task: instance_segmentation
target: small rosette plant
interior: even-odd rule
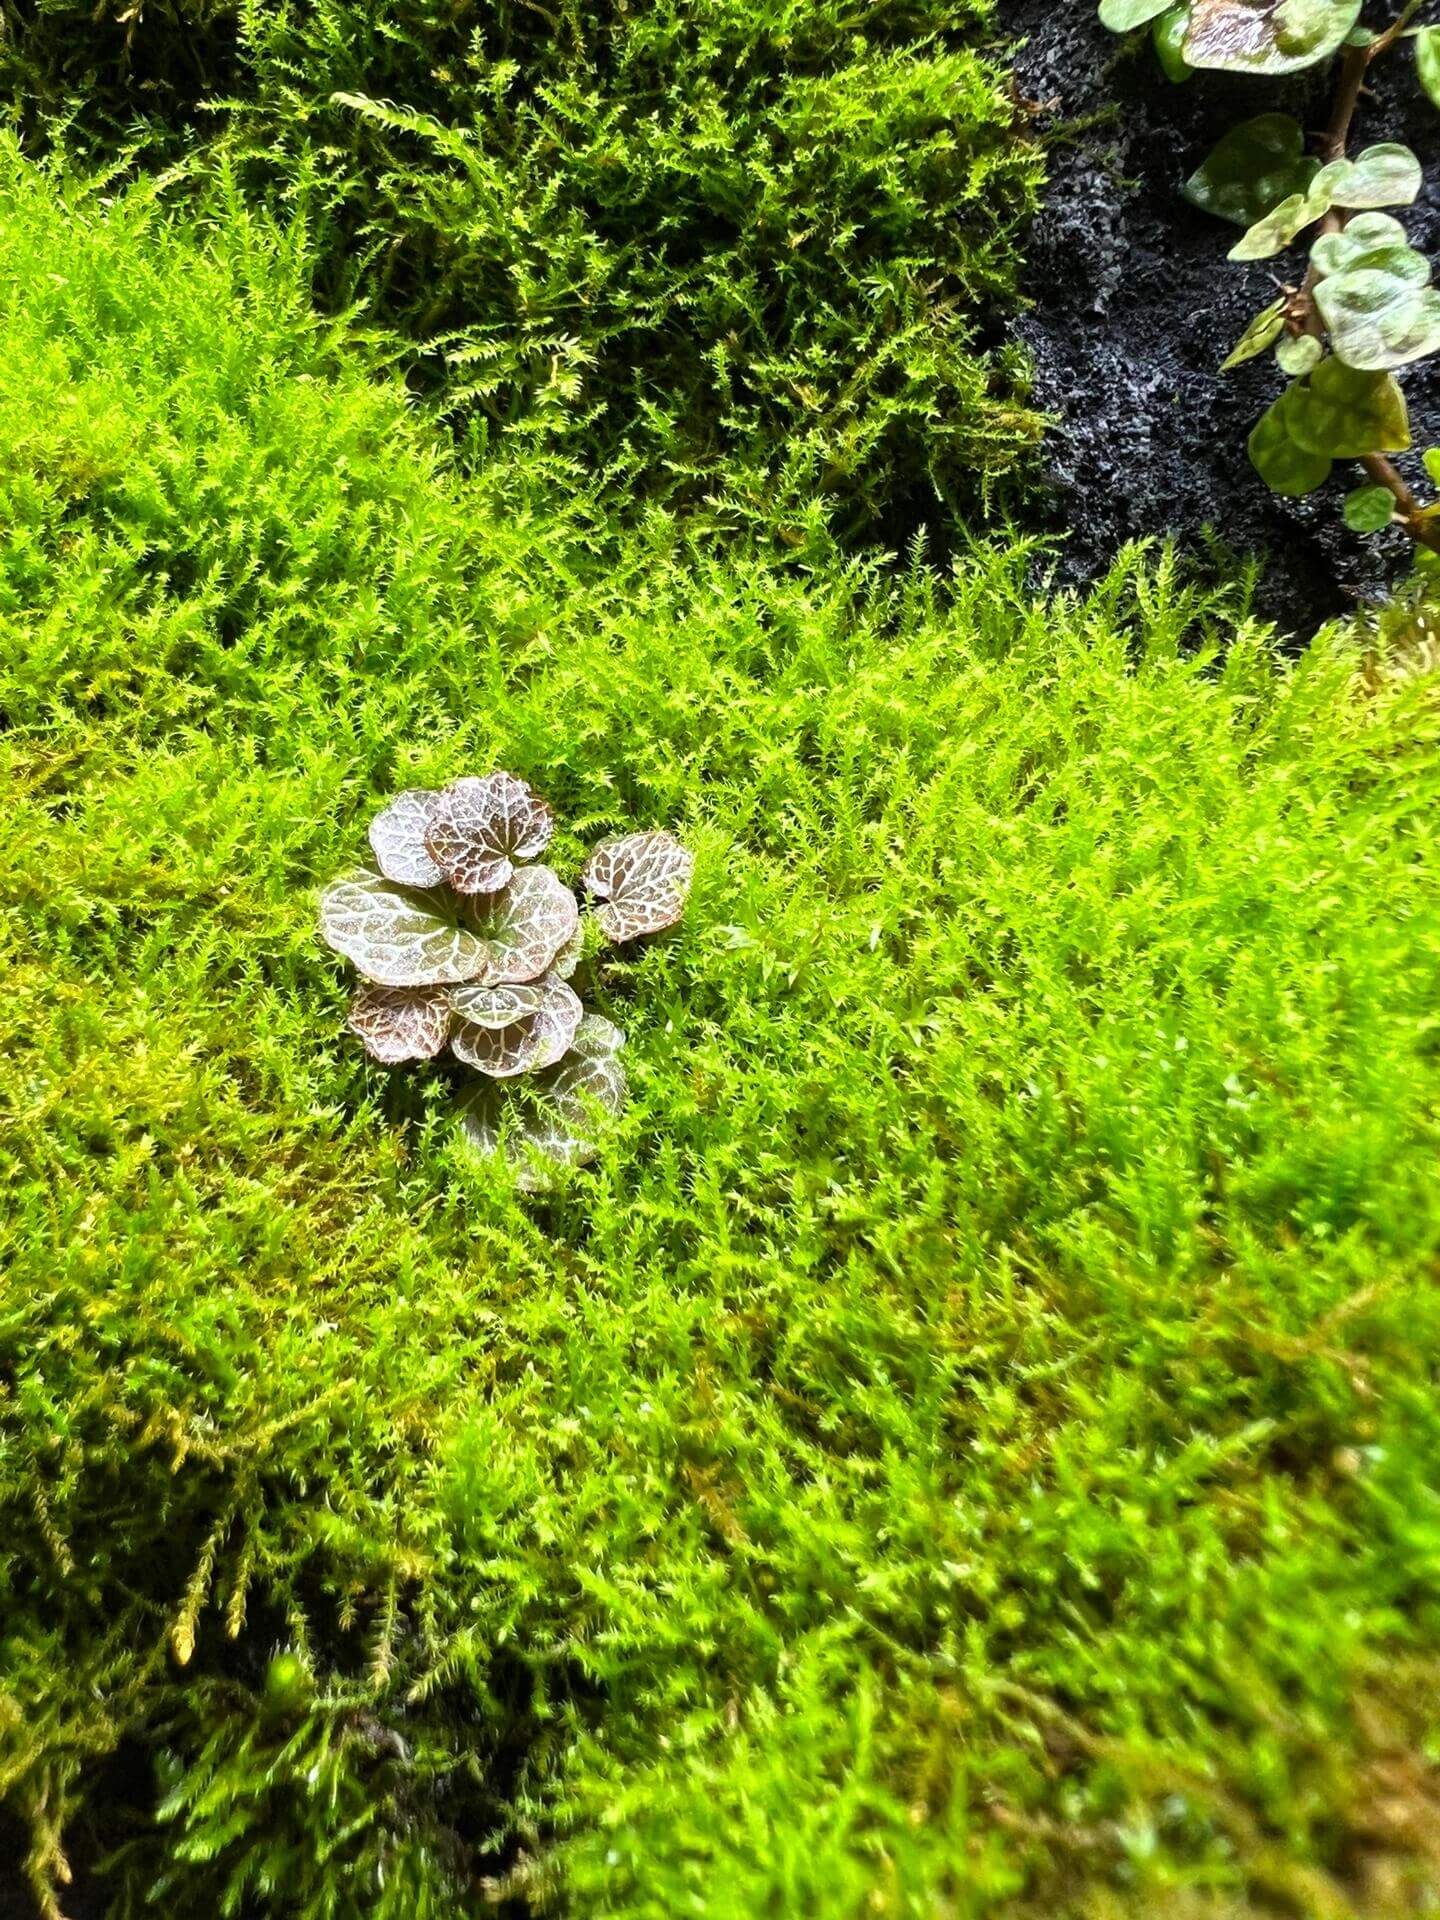
[[[586,1012],[571,983],[585,947],[580,902],[550,866],[536,863],[554,835],[554,813],[523,781],[504,771],[456,780],[442,790],[405,790],[381,811],[368,830],[373,861],[326,888],[320,903],[319,932],[362,976],[347,1021],[373,1058],[385,1064],[434,1059],[447,1051],[482,1078],[461,1100],[458,1117],[465,1137],[482,1154],[504,1153],[520,1187],[542,1189],[557,1167],[580,1163],[596,1151],[599,1122],[623,1107],[627,1087],[619,1057],[625,1036],[611,1022]],[[652,830],[605,841],[595,849],[579,875],[601,934],[618,944],[661,931],[680,919],[691,879],[693,858],[670,833]]]

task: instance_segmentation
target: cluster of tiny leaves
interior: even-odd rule
[[[620,1031],[607,1021],[587,1015],[570,983],[585,948],[578,900],[548,865],[530,864],[549,846],[555,823],[552,810],[518,776],[499,772],[457,778],[441,790],[406,789],[375,816],[368,833],[375,864],[350,872],[321,897],[319,924],[323,940],[353,963],[364,981],[352,1000],[349,1023],[374,1059],[385,1064],[432,1059],[446,1050],[491,1082],[534,1076],[510,1129],[493,1086],[464,1097],[459,1110],[463,1134],[486,1155],[508,1147],[518,1182],[532,1189],[547,1183],[551,1169],[594,1157],[596,1115],[619,1113],[625,1098]],[[682,914],[694,864],[691,855],[666,831],[650,831],[607,839],[581,868],[580,884],[597,902],[596,920],[605,937],[619,945],[671,928]]]
[[[1228,132],[1185,185],[1193,204],[1244,229],[1229,258],[1243,262],[1271,260],[1308,233],[1313,237],[1303,284],[1286,286],[1252,321],[1223,365],[1227,371],[1270,351],[1291,382],[1257,424],[1248,442],[1251,461],[1264,482],[1279,495],[1304,495],[1326,484],[1336,461],[1407,452],[1413,445],[1406,401],[1394,372],[1440,350],[1440,294],[1431,285],[1431,262],[1409,244],[1404,226],[1389,209],[1411,205],[1422,190],[1422,167],[1411,149],[1382,142],[1324,164],[1307,154],[1304,130],[1289,114],[1266,111]],[[1274,77],[1322,63],[1347,47],[1366,48],[1376,37],[1360,24],[1361,0],[1189,0],[1168,7],[1159,0],[1102,0],[1101,19],[1116,32],[1151,24],[1162,62],[1176,80],[1202,67]],[[1345,499],[1345,521],[1356,532],[1379,532],[1395,518],[1396,494],[1387,484],[1366,484]],[[1422,87],[1440,107],[1440,27],[1409,29]],[[1427,472],[1440,485],[1440,450],[1423,455]]]

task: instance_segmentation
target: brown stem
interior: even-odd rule
[[[1395,498],[1402,526],[1412,540],[1440,553],[1440,525],[1425,517],[1422,507],[1403,477],[1387,457],[1379,453],[1362,456],[1361,463],[1373,484],[1385,487]]]

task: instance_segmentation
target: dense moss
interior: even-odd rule
[[[559,507],[529,459],[456,478],[399,388],[309,307],[306,237],[216,200],[197,236],[171,223],[157,189],[72,207],[11,161],[0,198],[0,767],[7,823],[0,1323],[0,1786],[32,1828],[36,1882],[54,1884],[58,1828],[127,1843],[110,1879],[136,1911],[403,1919],[487,1908],[486,1873],[527,1906],[626,1916],[984,1912],[1181,1911],[1189,1889],[1269,1892],[1316,1913],[1400,1898],[1426,1836],[1440,1593],[1435,1004],[1440,961],[1435,680],[1369,677],[1338,640],[1287,666],[1239,607],[1182,589],[1164,561],[1132,557],[1086,601],[1027,599],[1024,552],[975,551],[951,579],[830,560],[808,571],[695,547],[658,511],[615,533],[581,490]],[[584,838],[623,822],[680,823],[700,862],[684,932],[605,973],[600,1003],[629,1030],[635,1106],[605,1159],[535,1204],[455,1151],[443,1072],[376,1070],[341,1032],[345,983],[313,935],[314,887],[351,857],[382,794],[498,763],[531,778]]]
[[[251,190],[306,212],[322,296],[336,309],[358,299],[422,350],[417,373],[477,435],[506,431],[616,467],[627,483],[800,546],[822,501],[846,533],[904,544],[919,524],[975,511],[1026,460],[1039,426],[1024,404],[1021,357],[995,342],[997,316],[1014,301],[1019,235],[1040,171],[1000,71],[975,48],[990,19],[989,0],[706,0],[582,0],[476,8],[446,0],[263,0],[241,7],[200,0],[96,14],[89,0],[10,5],[0,72],[35,139],[55,123],[111,152],[136,134],[194,167],[193,140],[215,134]]]

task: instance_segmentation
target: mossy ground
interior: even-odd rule
[[[6,847],[0,1436],[0,1784],[33,1833],[36,1886],[57,1886],[58,1843],[120,1845],[114,1911],[406,1919],[502,1906],[609,1916],[1415,1911],[1435,1875],[1440,1599],[1438,744],[1435,680],[1368,677],[1340,638],[1286,663],[1241,602],[1188,590],[1159,554],[1129,556],[1087,599],[1033,599],[1023,543],[975,548],[950,576],[831,557],[808,568],[700,542],[658,509],[616,531],[597,492],[556,493],[519,457],[458,474],[399,386],[311,304],[307,242],[223,195],[177,220],[153,188],[70,201],[11,157],[0,211],[0,623]],[[580,841],[630,824],[674,825],[699,856],[683,930],[597,976],[595,1000],[628,1031],[634,1106],[600,1162],[535,1203],[456,1150],[443,1071],[373,1069],[342,1031],[345,982],[314,936],[314,896],[394,789],[502,764],[534,781]]]

